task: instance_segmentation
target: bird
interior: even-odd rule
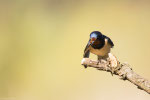
[[[98,60],[107,58],[108,57],[108,53],[110,53],[112,47],[113,49],[114,45],[114,44],[110,38],[102,34],[102,33],[98,31],[95,31],[91,32],[89,41],[88,42],[84,50],[83,58],[89,58],[90,54],[91,53],[92,53],[98,56]],[[84,65],[85,68],[87,68],[87,65]]]

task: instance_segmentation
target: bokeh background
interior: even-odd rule
[[[89,68],[85,69],[81,64],[82,57],[84,48],[89,38],[89,33],[95,30],[100,31],[111,38],[115,45],[112,51],[112,53],[116,55],[121,62],[128,62],[132,67],[135,72],[150,80],[150,5],[150,1],[140,0],[1,0],[0,3],[0,100],[150,100],[150,95],[141,90],[137,89],[137,87],[129,82],[120,80],[116,75],[112,77],[110,73],[99,71],[93,68]],[[92,55],[91,58],[95,59],[96,55]]]

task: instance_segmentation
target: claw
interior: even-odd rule
[[[111,68],[111,73],[112,77],[115,71],[115,69],[113,68]]]
[[[98,66],[100,62],[98,60],[97,64]]]

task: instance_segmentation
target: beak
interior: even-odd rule
[[[92,37],[91,39],[90,37],[90,43],[91,45],[95,42],[96,38]]]
[[[94,41],[93,42],[92,40],[91,45],[93,45]]]

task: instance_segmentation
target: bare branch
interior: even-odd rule
[[[110,72],[113,74],[118,75],[121,79],[130,81],[131,83],[135,84],[138,88],[143,90],[150,94],[150,81],[149,81],[146,79],[145,79],[139,75],[137,74],[133,71],[128,63],[124,63],[120,64],[118,60],[117,60],[115,56],[114,56],[110,53],[108,58],[106,59],[102,59],[99,61],[95,61],[88,58],[83,58],[82,63],[82,65],[87,65],[89,67],[93,67],[99,70]],[[118,63],[117,64],[117,65],[114,64]]]

